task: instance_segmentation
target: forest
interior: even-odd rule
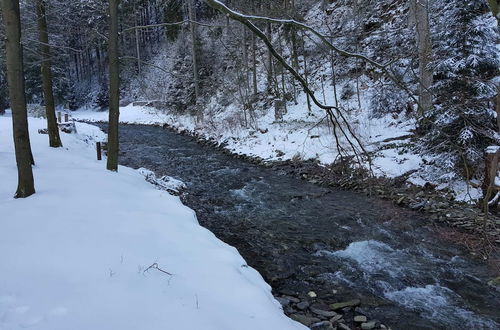
[[[379,329],[500,328],[500,8],[499,0],[87,0],[0,0],[0,249],[7,251],[0,267],[0,329],[119,329]]]

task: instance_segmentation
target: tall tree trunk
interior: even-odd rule
[[[256,42],[256,38],[254,33],[252,33],[252,72],[253,90],[253,94],[256,95],[258,94],[257,73],[257,69]]]
[[[140,46],[139,33],[139,29],[136,28],[135,31],[135,39],[136,55],[137,59],[138,73],[141,74],[141,57]],[[138,25],[138,21],[137,19],[135,5],[134,7],[134,11],[135,23],[136,27]]]
[[[97,75],[99,83],[101,81],[102,69],[101,67],[102,63],[100,47],[98,46],[96,46],[95,49],[97,65]]]
[[[268,92],[271,93],[273,88],[273,58],[272,54],[269,49],[267,52],[267,84]],[[272,40],[272,27],[271,23],[268,22],[266,25],[266,37],[270,40]]]
[[[302,50],[303,54],[304,70],[304,76],[306,84],[309,84],[309,79],[307,63],[307,59],[305,43],[305,35],[303,32],[302,37]],[[312,112],[312,108],[310,96],[311,95],[307,94],[307,100],[308,112],[310,113]]]
[[[250,85],[248,77],[248,60],[247,39],[247,34],[246,27],[242,25],[242,54],[243,60],[242,58],[243,64],[243,68],[245,83],[247,91],[250,90]]]
[[[41,61],[41,72],[43,93],[46,111],[47,124],[49,139],[49,146],[55,148],[63,146],[60,138],[55,111],[55,105],[53,93],[53,87],[51,65],[51,59],[47,24],[46,15],[45,0],[37,0],[37,19],[40,45]]]
[[[76,80],[79,81],[80,79],[80,74],[78,62],[78,55],[76,54],[73,55],[74,60],[74,64],[75,70]]]
[[[23,69],[23,58],[21,40],[20,9],[18,0],[2,0],[2,7],[3,19],[5,27],[6,42],[5,46],[6,52],[6,62],[10,103],[12,111],[13,132],[16,160],[18,172],[18,185],[15,198],[25,198],[35,193],[34,182],[32,168],[33,158],[31,150],[28,126]]]
[[[498,130],[500,133],[500,85],[498,86],[497,87],[496,105],[497,122]]]
[[[110,29],[109,30],[109,48],[108,52],[109,62],[109,118],[108,141],[108,148],[107,169],[111,171],[118,171],[118,166],[119,140],[118,134],[119,126],[119,88],[120,80],[119,73],[118,26],[118,4],[119,0],[109,0]]]
[[[499,29],[500,27],[500,1],[498,0],[488,0],[488,1],[490,8],[491,11],[493,15],[497,20]]]
[[[191,43],[191,47],[193,66],[193,76],[195,92],[195,103],[197,103],[200,96],[199,79],[198,73],[197,50],[197,38],[196,27],[194,23],[195,19],[194,5],[193,4],[194,0],[188,0],[188,12],[190,23]]]
[[[415,16],[415,20],[417,47],[419,59],[419,78],[420,82],[419,87],[419,114],[422,115],[432,107],[432,94],[430,90],[433,83],[433,75],[428,67],[430,63],[432,54],[432,47],[429,23],[428,0],[412,0],[410,4],[414,8],[411,8],[411,12],[413,12]]]

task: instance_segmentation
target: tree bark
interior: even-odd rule
[[[118,134],[119,128],[119,90],[120,80],[119,73],[118,26],[118,6],[119,0],[109,0],[110,29],[109,30],[109,48],[108,52],[109,62],[109,117],[108,140],[108,148],[107,169],[111,171],[118,171],[118,166],[119,140]]]
[[[430,109],[431,109],[433,103],[430,89],[433,83],[433,74],[428,68],[431,60],[432,52],[432,47],[429,23],[429,15],[428,11],[429,5],[428,0],[412,0],[410,4],[414,8],[411,8],[411,12],[413,12],[415,16],[415,20],[417,47],[419,59],[419,114],[422,115]]]
[[[491,11],[494,17],[497,19],[498,25],[500,28],[500,4],[499,0],[488,0],[488,1],[490,8]]]
[[[499,133],[500,131],[500,85],[498,86],[497,87],[496,105],[497,122],[498,130]]]
[[[268,49],[267,56],[267,84],[268,92],[271,93],[273,88],[273,57],[270,51]],[[272,27],[271,23],[268,22],[266,25],[266,37],[270,40],[272,40]]]
[[[252,33],[252,40],[251,38],[252,44],[252,74],[253,90],[253,94],[256,95],[258,94],[257,73],[257,67],[256,44],[256,40],[255,35],[256,34]]]
[[[40,45],[41,61],[41,72],[43,92],[44,100],[46,111],[47,126],[49,139],[49,146],[55,148],[62,147],[62,144],[59,133],[55,110],[55,103],[53,93],[53,88],[51,64],[51,59],[49,41],[46,15],[45,0],[37,0],[37,19]]]
[[[195,15],[193,5],[193,0],[188,0],[188,12],[190,23],[191,43],[191,47],[193,66],[193,76],[195,92],[195,103],[197,103],[200,96],[199,79],[198,73],[197,50],[197,38],[196,27],[194,23],[195,19]]]
[[[14,198],[25,198],[35,193],[34,182],[32,168],[33,158],[31,150],[28,126],[23,69],[23,59],[21,39],[20,9],[18,0],[2,0],[2,7],[3,19],[5,27],[6,41],[5,47],[6,51],[6,62],[10,103],[12,111],[13,133],[18,174],[18,186]]]
[[[135,43],[137,62],[138,72],[140,75],[142,70],[141,65],[141,57],[140,46],[139,33],[139,29],[136,28],[135,31]],[[134,12],[135,24],[137,27],[138,23],[136,12],[136,9],[134,5]]]

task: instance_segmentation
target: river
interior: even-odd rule
[[[418,214],[358,193],[322,187],[290,176],[284,168],[269,168],[234,158],[213,147],[199,144],[193,139],[159,127],[134,125],[122,125],[120,129],[120,164],[135,168],[144,167],[154,171],[158,175],[169,175],[186,182],[188,189],[182,201],[196,211],[200,224],[212,231],[222,240],[237,248],[249,265],[257,269],[271,285],[275,294],[294,294],[303,298],[309,290],[316,292],[321,302],[331,303],[357,298],[362,300],[360,311],[396,329],[500,329],[500,294],[485,283],[498,275],[485,264],[470,258],[466,251],[443,239],[439,228]],[[295,312],[287,309],[288,314]]]

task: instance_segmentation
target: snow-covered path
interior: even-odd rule
[[[210,232],[198,224],[194,212],[183,205],[178,198],[153,188],[137,171],[121,166],[117,174],[106,171],[104,162],[94,161],[94,151],[85,141],[100,138],[101,132],[93,126],[77,123],[78,135],[62,134],[64,148],[52,149],[47,146],[47,136],[38,134],[37,130],[45,126],[43,120],[30,118],[30,129],[33,152],[37,164],[34,168],[36,194],[28,199],[13,200],[17,177],[12,142],[11,117],[0,117],[0,235],[0,248],[2,255],[0,266],[0,329],[10,330],[21,329],[71,330],[103,329],[212,329],[217,330],[228,329],[306,329],[285,316],[278,302],[273,299],[270,288],[255,270],[247,266],[237,250],[220,241]],[[154,263],[158,268],[146,269]],[[160,270],[172,273],[172,277]]]

